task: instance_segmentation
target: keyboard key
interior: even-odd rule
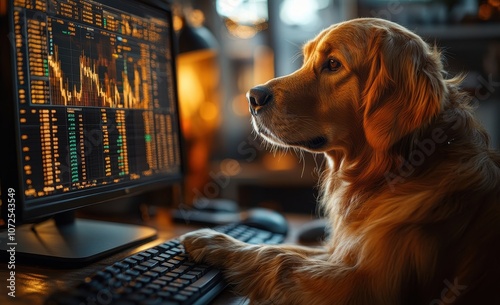
[[[157,292],[156,295],[164,299],[169,298],[173,296],[173,293],[166,291],[162,291],[164,290]]]
[[[137,270],[131,269],[126,271],[125,270],[125,274],[135,277],[138,277],[141,273]]]
[[[172,249],[167,251],[164,253],[170,256],[174,256],[182,252],[178,251],[178,249]]]
[[[159,266],[157,267],[156,267],[150,270],[154,272],[155,272],[159,274],[163,274],[169,270],[169,268],[160,266]]]
[[[170,287],[174,287],[179,289],[184,287],[184,285],[180,283],[175,282],[171,282],[168,284]]]
[[[133,268],[133,269],[140,272],[145,272],[149,270],[147,267],[140,265],[138,265]]]
[[[145,267],[148,268],[152,268],[159,264],[159,261],[152,259],[149,260],[141,263],[140,265]]]
[[[221,276],[221,275],[220,271],[213,269],[204,275],[199,279],[191,284],[191,287],[199,288],[202,291],[207,289],[216,278]]]
[[[143,275],[151,278],[157,278],[159,275],[159,273],[151,271],[146,271],[148,272],[143,273]]]
[[[183,279],[179,278],[177,279],[173,282],[180,284],[184,286],[190,283],[190,281]]]
[[[187,266],[181,265],[176,268],[170,271],[172,273],[182,274],[186,272],[186,271],[189,267]]]
[[[169,282],[173,281],[175,277],[165,276],[167,275],[163,276],[162,276],[157,279],[160,280],[164,281]]]
[[[165,259],[169,259],[173,256],[167,253],[163,253],[159,255],[161,257]]]
[[[169,272],[164,275],[166,276],[174,279],[179,277],[179,274],[177,273]]]
[[[200,292],[200,289],[196,287],[192,287],[190,286],[185,288],[184,287],[184,291],[188,291],[192,293],[192,294],[196,294]]]
[[[124,274],[122,273],[123,274],[118,274],[115,278],[121,281],[128,282],[130,282],[132,279],[133,278],[129,275]]]
[[[152,290],[156,291],[161,289],[162,287],[163,286],[153,283],[151,283],[147,285],[146,288],[152,289]]]
[[[162,287],[166,285],[167,285],[168,282],[163,280],[158,279],[156,280],[155,280],[151,283],[154,284],[158,285]]]
[[[156,256],[152,258],[160,262],[164,262],[166,259],[163,257],[159,256]]]
[[[128,264],[132,266],[136,266],[134,265],[138,264],[138,261],[132,258],[127,258],[123,260],[123,262]]]
[[[204,273],[200,271],[196,271],[193,270],[189,271],[185,274],[187,275],[191,275],[195,277],[196,279],[200,278],[203,274]]]
[[[152,256],[152,254],[147,252],[141,252],[137,254],[144,257],[147,259],[151,258]]]
[[[177,239],[173,239],[175,240],[172,240],[168,242],[164,243],[170,245],[173,247],[179,246],[180,244],[180,243]]]
[[[153,248],[146,250],[146,252],[151,254],[154,255],[158,254],[159,252],[159,251]]]
[[[147,259],[143,256],[139,255],[134,255],[130,257],[132,259],[136,261],[137,262],[141,262]]]
[[[112,266],[109,266],[105,268],[105,272],[106,271],[112,274],[117,274],[121,272],[121,270]]]
[[[151,277],[146,276],[142,275],[140,276],[135,280],[138,282],[144,283],[148,283],[151,282]]]
[[[129,287],[136,290],[142,288],[144,285],[145,284],[139,281],[135,280],[130,282],[129,281],[128,287]]]
[[[180,276],[181,279],[188,280],[190,282],[191,282],[197,279],[197,276],[189,274],[184,274]]]
[[[179,290],[179,288],[174,286],[166,286],[162,288],[162,291],[168,292],[172,294],[173,295],[175,295]]]

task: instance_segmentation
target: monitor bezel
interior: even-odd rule
[[[148,192],[183,184],[185,175],[184,139],[181,128],[178,92],[175,89],[173,95],[176,108],[177,133],[180,152],[180,173],[157,176],[145,180],[141,184],[136,181],[124,182],[117,185],[110,185],[95,187],[74,192],[49,196],[32,200],[28,205],[19,192],[22,190],[22,163],[18,149],[20,136],[19,124],[16,124],[18,116],[18,103],[15,96],[17,89],[14,82],[16,78],[15,63],[11,60],[15,53],[14,47],[11,43],[13,0],[8,0],[7,15],[0,17],[0,51],[2,67],[0,87],[6,99],[2,106],[0,117],[2,121],[1,143],[3,143],[0,176],[2,204],[1,214],[5,223],[11,217],[14,211],[16,225],[33,222],[62,213],[101,203],[126,197],[137,196]],[[173,25],[173,9],[171,1],[157,0],[129,0],[149,6],[153,9],[160,10],[171,23],[170,32],[170,44],[172,48],[172,54],[171,67],[173,72],[172,79],[174,88],[177,89],[177,42],[176,35]]]

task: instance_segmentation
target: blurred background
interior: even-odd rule
[[[348,1],[344,0],[193,0],[175,2],[176,30],[179,36],[178,78],[183,130],[186,138],[187,150],[188,179],[185,192],[188,204],[199,198],[225,198],[237,201],[243,207],[262,206],[285,212],[317,215],[316,203],[318,174],[323,162],[323,157],[269,149],[252,131],[245,93],[252,87],[275,77],[288,74],[300,67],[302,60],[300,52],[303,43],[331,24],[358,17],[379,17],[397,22],[420,34],[426,41],[437,44],[446,56],[445,68],[453,74],[465,72],[467,76],[464,86],[474,97],[478,116],[491,134],[493,147],[499,148],[500,139],[500,77],[500,0],[383,1],[379,0]]]

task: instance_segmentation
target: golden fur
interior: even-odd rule
[[[360,18],[331,26],[305,45],[303,66],[288,76],[274,79],[248,92],[254,129],[266,140],[276,145],[297,147],[327,156],[327,167],[323,173],[321,203],[331,222],[331,236],[320,249],[288,245],[248,245],[208,229],[193,232],[181,237],[185,248],[195,261],[204,261],[222,268],[227,279],[237,292],[249,297],[253,304],[368,304],[372,305],[413,304],[435,305],[462,304],[500,304],[500,156],[489,148],[488,135],[473,116],[472,98],[459,90],[460,79],[447,79],[438,50],[428,46],[420,37],[392,22],[371,18]]]

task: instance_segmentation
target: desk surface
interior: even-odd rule
[[[0,278],[2,282],[0,290],[0,304],[19,304],[42,305],[46,297],[56,290],[61,288],[72,287],[87,276],[127,256],[158,244],[166,240],[174,238],[185,233],[199,228],[199,226],[172,223],[169,211],[160,209],[154,218],[145,224],[158,228],[158,238],[146,244],[120,252],[95,263],[76,269],[53,269],[36,266],[29,266],[16,264],[16,274],[15,285],[16,287],[15,298],[9,297],[6,282],[9,277],[5,262],[1,263]],[[312,217],[299,215],[286,215],[290,225],[290,233],[287,238],[287,243],[296,243],[297,230],[301,225],[313,219]],[[212,302],[213,305],[227,305],[236,304],[241,305],[246,304],[243,299],[236,296],[229,291],[225,291]]]

